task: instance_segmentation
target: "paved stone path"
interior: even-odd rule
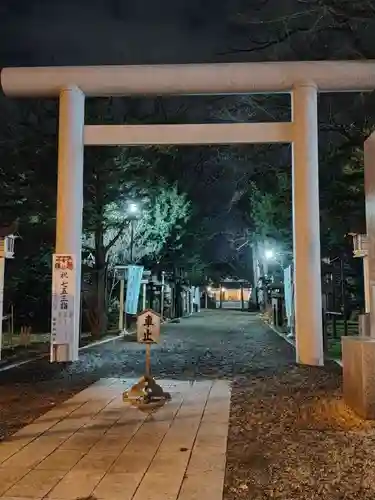
[[[91,496],[100,500],[199,500],[221,500],[223,492],[230,399],[230,390],[226,381],[202,381],[193,383],[178,381],[162,381],[163,388],[171,393],[173,400],[151,417],[123,404],[121,393],[135,381],[119,379],[102,379],[16,433],[10,440],[0,445],[0,496],[2,500],[27,498],[31,499],[72,500]]]

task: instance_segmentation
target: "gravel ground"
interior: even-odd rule
[[[226,479],[224,500],[261,500],[282,499],[331,500],[348,499],[375,500],[375,422],[364,422],[345,406],[341,398],[341,371],[337,365],[329,365],[323,369],[299,367],[292,364],[283,367],[275,374],[264,373],[251,378],[237,377],[233,386],[228,446]]]
[[[167,324],[162,331],[163,342],[152,349],[153,374],[157,377],[189,379],[219,377],[233,379],[233,393],[228,445],[228,457],[224,500],[303,499],[375,499],[375,425],[363,422],[344,407],[340,399],[341,371],[336,365],[327,365],[324,369],[295,366],[292,348],[261,323],[255,315],[238,311],[212,311],[198,314],[182,320],[180,324]],[[120,340],[82,352],[79,362],[69,366],[51,365],[45,361],[39,361],[11,371],[0,373],[0,436],[6,437],[55,405],[102,377],[133,377],[143,375],[144,349],[136,344]]]

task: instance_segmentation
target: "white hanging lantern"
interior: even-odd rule
[[[357,258],[362,258],[368,255],[368,251],[369,243],[368,238],[366,234],[354,234],[352,233],[351,235],[353,239],[353,256]]]
[[[15,258],[14,257],[14,244],[16,237],[15,235],[9,235],[4,237],[0,237],[0,258],[11,259]]]

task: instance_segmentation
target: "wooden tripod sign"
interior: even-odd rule
[[[146,345],[146,376],[149,376],[151,371],[151,366],[150,354],[151,344],[158,343],[160,340],[160,328],[161,318],[159,314],[154,311],[150,309],[146,309],[139,314],[137,320],[137,339],[139,343]]]
[[[160,329],[161,315],[150,309],[146,309],[139,314],[137,318],[137,338],[138,342],[145,345],[146,349],[146,366],[145,375],[129,390],[124,392],[123,397],[123,401],[129,403],[144,412],[151,413],[162,407],[165,403],[171,399],[171,395],[165,392],[161,386],[159,386],[150,374],[151,369],[150,356],[151,344],[160,342]]]

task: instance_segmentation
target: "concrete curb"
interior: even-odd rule
[[[79,347],[79,351],[87,350],[88,349],[92,347],[96,347],[117,340],[124,338],[127,335],[129,335],[134,332],[129,332],[127,333],[122,333],[118,335],[114,336],[91,343],[84,346]]]
[[[271,324],[263,320],[264,324],[270,328],[273,331],[280,337],[283,339],[293,347],[295,348],[295,342],[289,338],[284,334],[280,332]]]
[[[17,362],[15,362],[0,368],[0,373],[3,372],[10,370],[14,368],[18,368],[31,362],[34,361],[41,359],[42,359],[48,355],[39,355],[41,356],[37,356],[34,358],[25,360]]]
[[[10,370],[14,368],[18,368],[22,366],[47,357],[50,355],[48,354],[44,354],[23,361],[15,362],[0,368],[0,373]],[[119,334],[121,335],[114,336],[94,342],[90,344],[83,346],[79,347],[79,351],[83,351],[92,348],[111,342],[118,340],[124,337],[124,334]]]

